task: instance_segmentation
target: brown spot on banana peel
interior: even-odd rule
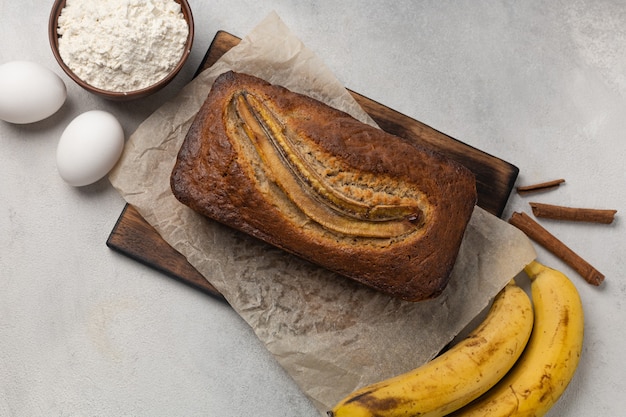
[[[351,198],[336,190],[311,168],[307,166],[306,160],[293,145],[293,140],[270,110],[251,94],[241,92],[233,97],[232,104],[235,113],[240,120],[242,129],[250,140],[269,171],[274,181],[298,208],[310,218],[327,229],[349,235],[377,238],[390,238],[404,235],[419,230],[425,220],[422,211],[415,205],[369,205]]]
[[[345,404],[355,403],[370,411],[374,417],[377,415],[375,410],[385,411],[397,409],[408,400],[394,397],[390,397],[378,398],[374,396],[369,392],[364,392],[348,400]]]

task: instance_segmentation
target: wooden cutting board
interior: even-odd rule
[[[501,216],[520,170],[510,163],[479,150],[440,132],[418,121],[393,110],[356,92],[350,91],[362,108],[387,132],[424,144],[460,162],[472,170],[476,176],[479,206],[494,215]],[[126,205],[107,240],[108,247],[142,263],[158,270],[171,277],[213,296],[223,299],[220,293],[192,266],[187,262],[186,258],[165,242],[154,228],[130,205]],[[227,51],[240,42],[239,38],[221,30],[216,35],[199,68],[198,72],[210,67]]]

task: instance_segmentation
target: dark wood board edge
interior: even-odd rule
[[[421,142],[436,148],[439,152],[469,168],[474,174],[476,179],[478,196],[478,206],[501,218],[516,180],[519,173],[519,168],[508,162],[462,142],[431,127],[415,119],[390,109],[383,105],[358,93],[348,90],[355,98],[361,107],[368,113],[381,129],[400,137],[411,140],[419,138]]]
[[[241,42],[241,38],[222,30],[218,30],[207,51],[195,75],[197,76],[202,71],[211,67],[229,50]]]
[[[113,250],[129,257],[144,265],[154,268],[168,276],[216,298],[224,300],[222,294],[205,279],[187,260],[184,256],[163,240],[159,233],[150,225],[132,205],[126,204],[107,240],[106,245]]]

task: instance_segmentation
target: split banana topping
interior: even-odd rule
[[[532,280],[531,289],[535,313],[535,325],[526,349],[516,365],[497,385],[476,401],[451,415],[456,417],[485,416],[527,416],[537,417],[544,416],[556,402],[567,387],[577,368],[583,345],[584,316],[580,297],[574,284],[562,273],[542,265],[537,262],[533,262],[524,269]]]
[[[268,169],[268,174],[297,207],[310,218],[327,229],[349,235],[378,238],[389,238],[415,232],[424,222],[424,214],[419,206],[419,201],[405,196],[397,196],[387,192],[380,192],[382,201],[374,203],[357,199],[333,184],[321,173],[316,169],[311,150],[299,149],[297,134],[287,130],[265,105],[252,94],[243,92],[233,97],[232,103],[234,111],[241,123],[241,127]]]
[[[484,321],[463,340],[441,355],[420,367],[407,373],[360,389],[341,401],[327,414],[331,417],[340,417],[443,416],[467,404],[485,392],[500,380],[515,363],[526,346],[533,327],[533,314],[531,302],[524,290],[511,281],[496,297]]]

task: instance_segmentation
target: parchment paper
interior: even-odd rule
[[[180,94],[145,120],[127,142],[123,156],[109,177],[112,184],[162,236],[220,291],[322,413],[329,409],[340,399],[358,387],[407,371],[431,359],[486,307],[498,291],[536,256],[533,247],[525,236],[514,227],[479,208],[473,213],[449,285],[437,299],[419,303],[402,302],[376,292],[202,217],[179,203],[170,192],[169,178],[179,148],[192,120],[205,98],[215,77],[228,69],[255,75],[298,92],[307,94],[345,111],[365,122],[374,124],[327,67],[297,39],[276,14],[272,13],[239,44],[182,90]]]

